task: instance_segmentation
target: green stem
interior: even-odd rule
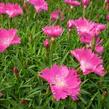
[[[85,18],[86,9],[87,8],[83,7],[83,18]]]
[[[49,50],[51,49],[47,48],[46,47],[46,52],[45,61],[47,64],[48,66],[49,62],[48,64],[49,56]]]
[[[82,69],[81,71],[80,65],[77,69],[76,67],[76,70],[78,74],[82,74]]]
[[[104,77],[100,77],[100,82],[99,80],[100,86],[101,87],[102,87],[104,79]]]
[[[12,18],[8,18],[8,28],[10,29],[11,28]]]
[[[1,15],[1,20],[3,23],[3,15]],[[2,27],[2,23],[0,21],[0,29]]]
[[[104,1],[103,8],[104,10],[105,8],[106,3]]]
[[[107,21],[107,30],[109,29],[109,21]],[[107,35],[109,35],[109,32],[107,31]]]
[[[58,18],[53,24],[54,25],[58,24],[58,20],[59,22]]]
[[[70,40],[71,35],[70,37],[71,34],[71,30],[68,30],[68,37],[67,38],[69,43]]]
[[[53,50],[54,48],[53,47],[55,40],[56,39],[52,38],[50,40],[50,46],[49,50],[50,48],[49,57],[49,65],[51,66],[53,62]]]
[[[92,52],[93,51],[95,51],[96,42],[96,38],[94,36],[91,43]]]

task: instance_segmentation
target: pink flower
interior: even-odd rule
[[[45,35],[49,36],[50,37],[54,37],[55,38],[61,36],[63,32],[63,28],[58,25],[54,26],[46,26],[42,29]]]
[[[102,40],[99,38],[96,39],[95,51],[98,53],[103,53],[104,49],[104,47],[102,45],[103,40]]]
[[[60,99],[64,99],[68,96],[71,96],[73,100],[76,100],[78,95],[79,95],[80,91],[80,84],[81,82],[79,76],[78,76],[76,71],[72,68],[67,68],[66,66],[62,66],[54,65],[50,68],[47,68],[41,71],[40,77],[46,80],[49,84],[54,97],[58,102]]]
[[[105,3],[109,3],[109,0],[105,0]]]
[[[51,20],[53,20],[54,21],[59,19],[61,12],[62,11],[58,9],[54,11],[53,11],[50,16]]]
[[[0,3],[0,14],[5,14],[5,4],[1,2]]]
[[[103,65],[103,59],[102,61],[101,57],[99,57],[90,50],[92,49],[82,48],[80,49],[76,49],[71,51],[71,53],[80,63],[80,67],[83,72],[84,76],[85,75],[89,74],[93,72],[100,76],[104,76],[105,74],[104,68]]]
[[[109,21],[109,15],[106,15],[106,20]]]
[[[75,6],[80,6],[80,2],[75,0],[64,0],[65,3],[69,5],[74,7]]]
[[[16,35],[17,30],[15,29],[10,29],[8,30],[4,29],[0,29],[0,52],[4,52],[6,48],[7,49],[10,45],[16,44],[20,44],[21,40],[20,42],[20,38]]]
[[[49,40],[47,38],[46,41],[45,39],[43,43],[44,47],[48,48],[49,46]]]
[[[95,45],[95,50],[97,53],[102,54],[104,50],[104,47],[102,45],[103,40],[102,40],[98,37],[94,40],[96,40]],[[92,43],[88,44],[87,47],[88,45],[90,49],[92,47]]]
[[[44,10],[47,11],[48,9],[48,5],[46,1],[44,0],[28,0],[34,7],[37,13],[38,11],[38,13]]]
[[[74,20],[71,20],[71,19],[67,22],[67,26],[69,30],[70,30],[75,27],[74,22],[75,24]]]
[[[7,3],[5,7],[5,11],[7,15],[8,14],[10,18],[20,15],[21,15],[23,14],[23,10],[22,9],[18,4],[8,3]]]
[[[85,9],[88,5],[89,5],[90,1],[91,0],[82,0],[82,3]]]
[[[72,28],[73,27],[75,26],[77,30],[80,37],[81,42],[88,43],[90,43],[92,41],[93,37],[98,36],[102,31],[106,29],[106,26],[103,24],[101,24],[89,21],[89,20],[81,18],[78,19],[73,21],[73,19],[70,23],[72,24],[70,24]]]

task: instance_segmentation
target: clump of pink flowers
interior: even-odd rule
[[[68,32],[71,32],[72,29],[75,28],[79,37],[80,43],[81,41],[83,45],[84,44],[82,48],[78,48],[71,50],[70,49],[70,54],[76,59],[79,64],[79,67],[75,68],[71,67],[67,67],[66,65],[59,65],[55,64],[52,62],[50,63],[51,67],[49,69],[48,67],[42,70],[41,71],[39,75],[43,79],[48,82],[49,86],[54,98],[58,101],[62,99],[67,99],[65,98],[70,97],[74,100],[77,100],[80,94],[81,90],[81,81],[80,76],[81,74],[86,75],[93,73],[103,77],[106,73],[103,63],[102,54],[104,50],[103,44],[103,40],[100,37],[101,32],[102,32],[106,29],[106,25],[104,24],[94,22],[89,20],[85,18],[85,8],[89,5],[90,1],[91,0],[81,0],[80,4],[80,0],[64,0],[64,3],[69,4],[71,8],[73,7],[80,6],[81,4],[82,2],[83,10],[83,18],[74,19],[70,19],[67,23]],[[48,25],[42,28],[42,32],[48,37],[43,41],[43,45],[46,49],[47,53],[46,59],[51,56],[51,61],[53,57],[52,53],[53,54],[51,49],[52,49],[56,50],[54,46],[52,46],[54,40],[62,35],[64,31],[63,27],[58,24],[49,25],[48,23]],[[4,52],[6,49],[12,45],[20,44],[21,43],[21,39],[17,34],[17,30],[15,29],[4,29],[0,28],[0,53]],[[2,3],[1,1],[0,6],[0,14],[5,14],[9,15],[10,18],[23,14],[23,11],[20,5],[12,3]],[[26,1],[33,5],[37,13],[39,13],[43,11],[48,11],[48,3],[44,0],[28,0]],[[63,19],[62,13],[60,9],[55,9],[50,15],[50,19],[53,21],[60,20],[58,19]],[[18,73],[16,68],[14,68],[14,73]],[[109,21],[109,15],[106,16],[107,21]],[[105,0],[106,5],[108,2],[109,4],[109,0]],[[19,74],[15,75],[18,76],[18,75]],[[50,56],[49,55],[50,52]]]
[[[67,23],[68,32],[71,32],[71,29],[75,28],[77,31],[79,38],[82,43],[84,43],[84,47],[75,49],[70,52],[72,56],[76,58],[77,62],[79,62],[79,67],[74,69],[75,68],[68,68],[67,66],[63,65],[60,66],[55,64],[50,68],[46,68],[40,72],[40,77],[47,81],[50,86],[51,92],[53,93],[53,97],[58,101],[62,99],[64,99],[69,96],[74,100],[77,100],[78,96],[80,93],[80,87],[81,81],[79,75],[84,74],[82,75],[87,75],[92,73],[96,73],[95,74],[103,77],[106,73],[103,63],[102,54],[104,50],[104,48],[102,44],[103,40],[100,37],[101,32],[102,32],[106,29],[106,25],[104,24],[94,22],[89,20],[84,17],[73,20],[75,19],[70,19]],[[43,33],[51,39],[53,38],[54,39],[62,35],[63,31],[63,28],[58,25],[53,25],[49,26],[42,27]],[[65,3],[70,5],[71,6],[79,6],[80,4],[80,2],[75,0],[64,0]],[[60,10],[56,10],[51,13],[51,20],[55,20],[59,19]],[[84,9],[89,5],[90,1],[91,0],[82,0],[82,4]],[[46,48],[49,46],[51,46],[50,43],[51,43],[49,39],[46,39],[43,43]]]
[[[87,19],[79,18],[80,19],[73,20],[69,20],[68,23],[68,28],[70,29],[75,27],[77,30],[78,34],[80,37],[81,42],[88,43],[90,43],[92,41],[93,37],[97,37],[100,33],[106,29],[106,26],[103,24],[96,23],[88,20]]]
[[[50,86],[50,88],[53,94],[54,98],[58,101],[61,99],[65,99],[68,95],[69,96],[74,100],[77,100],[78,96],[80,92],[80,85],[81,81],[76,71],[77,70],[75,70],[72,68],[68,68],[65,66],[64,65],[60,66],[55,64],[56,65],[54,65],[50,68],[45,68],[45,69],[41,71],[40,76],[42,78],[48,82]]]
[[[83,48],[75,49],[71,51],[71,55],[75,57],[78,61],[80,64],[80,68],[82,71],[84,75],[90,74],[91,73],[95,73],[100,76],[104,76],[105,74],[105,70],[103,66],[103,61],[101,56],[98,56],[98,52],[101,55],[104,50],[103,46],[102,45],[102,39],[101,41],[99,34],[100,36],[100,33],[106,29],[106,26],[103,24],[93,22],[88,20],[84,18],[78,18],[80,19],[73,20],[69,20],[67,24],[69,30],[73,29],[71,28],[76,28],[77,31],[81,42],[86,44],[87,45]]]
[[[10,30],[4,29],[0,29],[0,52],[4,52],[9,46],[16,44],[20,44],[21,40],[19,36],[17,34],[17,30],[15,29],[8,29]]]
[[[79,34],[80,40],[83,44],[84,43],[90,47],[94,48],[91,46],[93,46],[93,42],[95,39],[95,48],[96,52],[101,53],[103,52],[103,48],[101,39],[99,37],[100,33],[106,29],[106,26],[103,24],[93,22],[88,20],[84,18],[85,19],[82,18],[78,18],[80,19],[73,20],[69,20],[67,24],[68,29],[71,30],[72,28],[76,28],[77,30],[78,36]]]

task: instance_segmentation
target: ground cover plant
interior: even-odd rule
[[[109,109],[109,76],[108,72],[109,68],[109,37],[108,39],[109,31],[109,0],[45,0],[0,0],[0,109]]]

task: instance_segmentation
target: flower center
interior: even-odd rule
[[[10,42],[10,39],[9,38],[7,39],[2,43],[5,45],[9,46]]]
[[[57,76],[55,79],[55,83],[57,87],[64,87],[66,84],[64,78]]]
[[[87,27],[82,27],[81,30],[81,32],[89,32],[89,29],[85,28]]]
[[[91,65],[87,62],[82,60],[81,63],[81,67],[84,73],[87,69],[90,69]]]

